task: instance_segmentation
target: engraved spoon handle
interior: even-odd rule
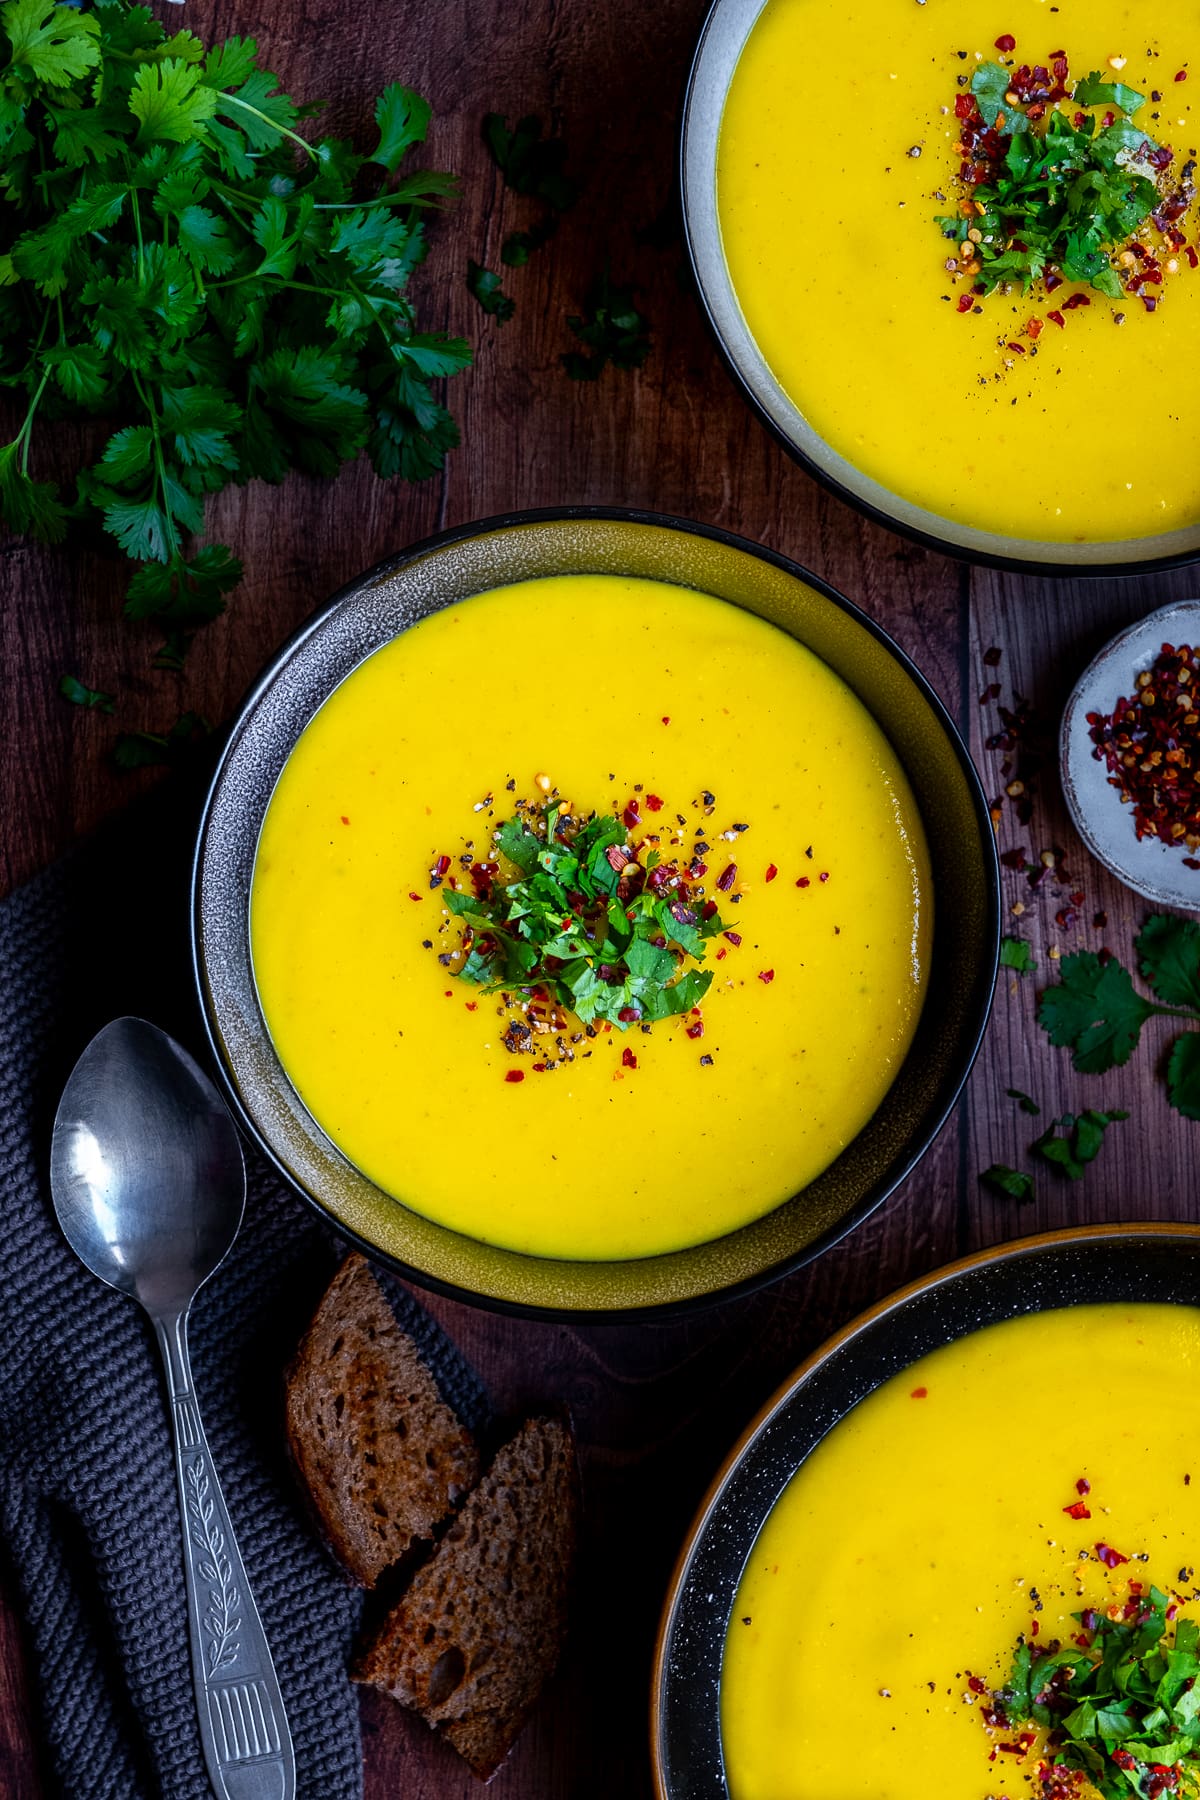
[[[210,1780],[218,1800],[295,1800],[295,1766],[293,1749],[276,1672],[248,1582],[202,1426],[191,1378],[184,1311],[163,1316],[152,1315],[167,1371],[182,1522],[190,1649],[201,1739]]]

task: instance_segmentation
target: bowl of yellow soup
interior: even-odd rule
[[[1194,1571],[1200,1523],[1200,1227],[1152,1226],[1080,1229],[1017,1242],[943,1269],[883,1301],[817,1350],[768,1404],[731,1454],[704,1502],[675,1572],[660,1634],[653,1687],[652,1744],[658,1800],[878,1800],[969,1800],[1040,1793],[1039,1764],[1050,1762],[1044,1730],[986,1716],[1008,1683],[1018,1645],[1089,1647],[1101,1618],[1129,1618],[1130,1597],[1165,1592],[1175,1616],[1198,1617]],[[1068,1790],[1091,1800],[1090,1785]]]
[[[998,931],[997,863],[983,792],[951,721],[918,671],[867,617],[785,559],[699,525],[585,510],[491,520],[418,545],[345,590],[283,649],[235,723],[206,807],[194,873],[194,944],[199,987],[214,1050],[242,1119],[297,1188],[352,1237],[424,1283],[500,1306],[601,1314],[684,1305],[753,1286],[818,1253],[884,1200],[935,1136],[971,1064],[990,1004]]]
[[[680,162],[686,236],[702,302],[729,367],[764,421],[814,476],[869,515],[934,548],[1003,566],[1096,572],[1172,566],[1200,553],[1200,223],[1195,202],[1197,16],[1179,0],[1166,0],[1148,21],[1124,0],[1005,0],[714,0],[695,55],[684,112]],[[1102,200],[1084,216],[1065,212],[1073,171],[1091,196],[1090,156],[1101,160]],[[1109,215],[1121,222],[1090,251],[1086,231]],[[1062,227],[1030,221],[1029,197],[1053,210]],[[1037,187],[1043,167],[1060,187]]]

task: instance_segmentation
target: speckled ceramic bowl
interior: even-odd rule
[[[999,879],[985,797],[954,726],[924,678],[876,625],[819,581],[780,557],[713,530],[649,516],[589,511],[521,515],[470,526],[417,546],[348,587],[291,640],[254,689],[232,731],[206,806],[194,871],[193,930],[197,979],[213,1050],[241,1119],[296,1188],[349,1236],[420,1282],[495,1306],[543,1313],[638,1314],[699,1303],[766,1282],[818,1254],[874,1210],[906,1175],[940,1129],[973,1060],[990,1006],[998,945]],[[816,1181],[762,1219],[721,1239],[671,1254],[622,1262],[568,1262],[497,1249],[436,1225],[371,1184],[312,1120],[275,1054],[259,1005],[250,954],[249,901],[259,831],[277,778],[304,727],[338,684],[369,655],[422,617],[487,589],[531,577],[606,571],[690,586],[757,613],[809,646],[849,684],[880,723],[904,765],[924,820],[933,869],[935,925],[928,993],[913,1045],[883,1104],[858,1137]]]
[[[1022,538],[979,529],[922,508],[865,473],[825,441],[776,379],[746,322],[725,260],[717,202],[717,151],[725,104],[735,67],[767,0],[713,0],[694,55],[684,104],[680,149],[680,178],[685,238],[699,295],[724,360],[751,405],[788,452],[837,496],[890,528],[941,552],[996,566],[1049,574],[1120,573],[1172,567],[1200,558],[1200,521],[1181,530],[1127,540],[1068,543]],[[815,344],[814,356],[828,355],[825,345]]]
[[[728,1800],[719,1718],[722,1653],[738,1584],[760,1529],[791,1477],[824,1436],[884,1381],[922,1356],[985,1325],[1052,1308],[1108,1301],[1148,1301],[1200,1306],[1200,1227],[1133,1225],[1056,1233],[1012,1243],[937,1271],[881,1302],[823,1345],[768,1403],[726,1460],[700,1510],[673,1576],[659,1637],[652,1686],[651,1743],[657,1800]]]
[[[1154,903],[1200,913],[1200,870],[1185,867],[1183,851],[1153,838],[1137,839],[1131,805],[1125,804],[1110,783],[1106,764],[1095,757],[1086,716],[1092,711],[1110,715],[1119,698],[1133,694],[1138,673],[1151,666],[1164,643],[1200,645],[1200,600],[1174,603],[1155,611],[1111,640],[1088,665],[1067,702],[1060,731],[1060,759],[1064,793],[1074,824],[1089,851],[1128,887]]]

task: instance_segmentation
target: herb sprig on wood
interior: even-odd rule
[[[1168,1017],[1195,1027],[1176,1039],[1167,1064],[1168,1096],[1173,1106],[1189,1118],[1200,1120],[1200,923],[1160,913],[1149,918],[1135,942],[1140,972],[1158,998],[1156,1003],[1139,994],[1129,973],[1118,960],[1091,952],[1075,953],[1061,958],[1062,981],[1042,994],[1037,1018],[1055,1046],[1071,1048],[1074,1068],[1084,1073],[1102,1073],[1126,1063],[1137,1046],[1143,1025],[1154,1016]]]
[[[562,813],[557,803],[521,810],[499,827],[494,845],[513,872],[505,877],[497,860],[471,866],[472,893],[443,887],[440,894],[447,908],[465,926],[463,962],[452,971],[467,982],[528,999],[541,995],[573,1013],[585,1026],[603,1020],[622,1029],[694,1012],[709,989],[713,975],[694,966],[704,960],[706,941],[724,929],[716,903],[703,897],[697,865],[665,860],[657,849],[632,844],[628,823],[612,814],[578,818]]]
[[[221,611],[242,570],[228,546],[189,542],[203,531],[205,497],[234,481],[281,481],[292,467],[325,477],[365,449],[379,475],[421,479],[436,472],[459,433],[431,386],[471,360],[465,341],[420,331],[406,285],[427,249],[420,211],[442,203],[456,188],[451,176],[431,171],[396,179],[403,159],[425,138],[431,108],[399,83],[386,88],[374,107],[378,141],[365,158],[342,139],[306,140],[299,127],[316,106],[297,106],[259,64],[254,40],[235,37],[209,50],[186,29],[169,37],[147,9],[124,0],[99,0],[86,14],[47,0],[9,0],[0,15],[0,383],[26,399],[16,436],[0,449],[0,514],[10,529],[57,542],[74,526],[97,521],[139,566],[128,588],[128,615],[157,620],[168,636],[162,661],[177,666],[194,629]],[[37,476],[36,434],[45,421],[86,414],[118,425],[94,465],[80,470],[72,498]]]

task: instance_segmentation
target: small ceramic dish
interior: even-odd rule
[[[1138,673],[1152,666],[1164,643],[1200,645],[1200,601],[1177,602],[1155,611],[1111,640],[1086,668],[1067,702],[1060,731],[1060,757],[1063,789],[1072,820],[1088,850],[1129,888],[1155,903],[1200,913],[1200,869],[1188,869],[1183,861],[1187,852],[1151,837],[1137,838],[1132,808],[1111,785],[1105,761],[1096,758],[1087,718],[1088,713],[1110,714],[1119,699],[1133,694]]]
[[[926,508],[868,473],[824,438],[777,378],[746,319],[726,258],[717,193],[718,150],[727,98],[740,59],[768,0],[713,0],[695,51],[684,100],[680,146],[680,180],[685,240],[699,296],[722,357],[752,407],[779,442],[810,474],[841,499],[887,527],[943,553],[1002,568],[1045,573],[1123,573],[1171,568],[1200,556],[1200,521],[1175,530],[1118,540],[1061,541],[1000,533]],[[960,404],[958,397],[922,393],[920,405]],[[818,340],[810,346],[814,358],[826,358],[831,350]],[[798,95],[810,72],[797,69]],[[796,233],[804,237],[805,220],[795,220]],[[840,254],[839,245],[830,245],[828,254]],[[880,317],[881,331],[892,322]]]
[[[727,1800],[729,1796],[720,1727],[720,1689],[724,1648],[738,1586],[760,1530],[792,1476],[827,1433],[888,1379],[928,1353],[991,1324],[1050,1309],[1104,1302],[1158,1302],[1200,1306],[1200,1226],[1130,1225],[1061,1232],[1015,1242],[938,1270],[884,1300],[828,1341],[795,1372],[749,1427],[720,1470],[695,1520],[670,1584],[655,1656],[651,1708],[651,1751],[657,1800]]]
[[[493,1306],[543,1314],[635,1315],[698,1304],[755,1287],[818,1255],[879,1206],[913,1167],[939,1131],[972,1064],[990,1007],[998,950],[999,876],[985,796],[958,734],[933,690],[893,642],[850,603],[785,559],[710,528],[645,515],[573,510],[512,516],[462,528],[414,547],[345,589],[288,643],[254,689],[232,730],[202,820],[193,885],[193,945],[200,997],[215,1057],[242,1121],[284,1174],[347,1235],[418,1282]],[[688,586],[758,614],[808,646],[858,694],[889,738],[907,774],[925,826],[932,866],[935,926],[926,996],[915,1039],[881,1107],[833,1164],[792,1199],[741,1231],[675,1253],[611,1262],[566,1261],[496,1248],[434,1223],[375,1186],[342,1154],[311,1117],[277,1058],[260,1006],[250,952],[250,894],[260,830],[276,781],[302,731],[333,690],[369,655],[430,613],[490,589],[528,578],[592,572],[636,576]]]

